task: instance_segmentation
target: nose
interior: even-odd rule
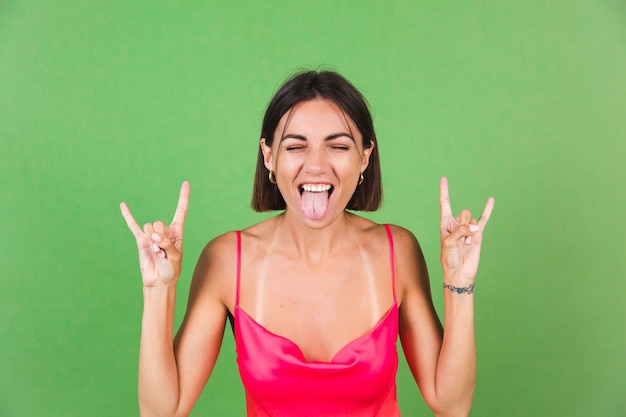
[[[304,164],[305,164],[305,172],[312,175],[319,175],[325,173],[326,166],[327,162],[322,150],[316,147],[311,147],[307,153]]]

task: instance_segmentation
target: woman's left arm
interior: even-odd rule
[[[426,402],[438,417],[467,416],[471,410],[476,376],[476,352],[474,330],[474,282],[479,262],[483,233],[494,205],[494,198],[489,198],[480,219],[473,219],[469,211],[463,210],[458,217],[454,218],[451,211],[447,179],[442,177],[440,184],[441,229],[441,257],[444,279],[444,325],[442,329],[432,304],[428,276],[423,256],[415,239],[409,233],[410,239],[401,236],[398,247],[398,282],[401,286],[400,334],[405,355]]]

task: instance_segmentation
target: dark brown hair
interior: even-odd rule
[[[282,116],[299,103],[319,98],[323,98],[333,101],[355,124],[362,136],[363,148],[369,148],[373,142],[375,145],[369,159],[369,166],[363,174],[365,181],[357,187],[347,206],[349,210],[374,211],[378,209],[382,201],[382,186],[378,148],[372,118],[365,99],[351,83],[338,73],[331,71],[308,71],[299,73],[288,80],[281,86],[268,105],[263,121],[261,132],[261,138],[265,138],[266,144],[272,146],[277,126]],[[269,182],[262,152],[259,147],[251,207],[256,211],[260,212],[285,209],[285,202],[277,186]]]

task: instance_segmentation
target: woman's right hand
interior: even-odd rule
[[[122,202],[120,206],[121,212],[129,228],[136,239],[139,255],[141,273],[144,287],[152,287],[164,285],[175,284],[181,272],[183,233],[185,219],[187,211],[190,186],[186,180],[181,186],[178,204],[171,224],[167,226],[161,221],[145,224],[143,230],[139,227],[126,203]]]

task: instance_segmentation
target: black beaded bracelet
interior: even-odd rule
[[[467,287],[457,287],[450,285],[444,283],[443,288],[445,289],[449,289],[449,290],[458,294],[472,294],[474,291],[474,286],[475,285],[471,284]]]

